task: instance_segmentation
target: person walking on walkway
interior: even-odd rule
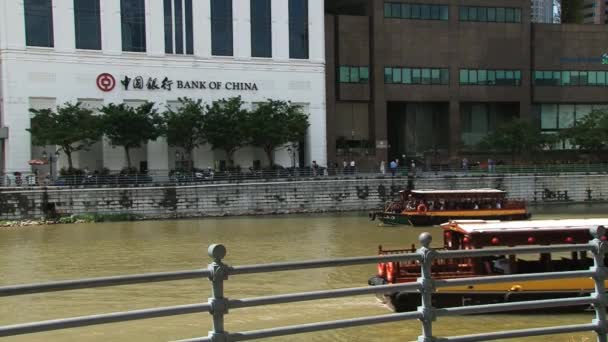
[[[383,175],[385,175],[386,171],[385,166],[386,168],[385,163],[385,162],[383,159],[380,164],[380,173]]]
[[[397,164],[396,160],[392,160],[394,161],[391,161],[390,166],[392,176],[394,177],[397,171]]]

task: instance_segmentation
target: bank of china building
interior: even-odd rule
[[[324,165],[326,161],[324,25],[324,0],[1,0],[0,5],[0,33],[2,170],[7,173],[30,171],[29,160],[40,159],[44,151],[54,152],[54,146],[33,146],[29,132],[31,109],[53,108],[67,102],[80,102],[94,110],[110,103],[138,106],[146,101],[155,102],[159,112],[178,105],[178,97],[189,97],[209,103],[217,99],[240,96],[249,108],[267,99],[286,100],[301,105],[309,115],[310,127],[306,139],[296,148],[280,148],[275,153],[276,162],[285,166],[309,165],[313,159]],[[131,153],[132,165],[150,170],[170,170],[176,168],[181,153],[160,139],[148,143]],[[126,164],[123,148],[113,148],[105,138],[86,151],[77,152],[73,159],[76,168],[121,170]],[[193,152],[194,165],[198,168],[216,167],[226,158],[224,153],[205,146]],[[246,169],[258,161],[266,163],[264,151],[249,147],[237,151],[234,162]],[[65,155],[59,155],[55,168],[67,167]]]

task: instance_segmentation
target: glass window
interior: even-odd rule
[[[360,66],[359,71],[360,82],[365,83],[367,83],[369,80],[369,68],[367,67],[361,67]]]
[[[556,86],[560,86],[561,84],[561,72],[555,71],[554,70],[553,75],[552,85]]]
[[[420,84],[422,83],[421,76],[421,70],[417,68],[413,69],[412,70],[412,83],[415,84]]]
[[[588,84],[588,72],[586,71],[580,71],[579,74],[579,85],[582,86],[587,86]]]
[[[350,82],[353,83],[359,83],[360,81],[359,72],[359,68],[357,67],[351,67],[350,70]]]
[[[212,47],[212,55],[221,56],[233,56],[233,33],[232,10],[232,0],[211,0],[211,25]]]
[[[468,20],[471,21],[477,21],[477,8],[475,7],[469,7],[468,10]]]
[[[416,4],[412,4],[411,7],[411,18],[414,19],[420,19],[421,17],[421,6]]]
[[[272,33],[271,10],[271,0],[251,0],[251,49],[252,57],[263,57],[268,58],[272,57]]]
[[[410,19],[411,17],[411,8],[410,4],[402,4],[401,13],[401,17],[405,19]]]
[[[192,0],[184,0],[185,12],[185,18],[186,40],[186,54],[194,54],[193,43],[193,11]]]
[[[121,16],[122,38],[122,47],[123,51],[134,52],[146,52],[146,37],[145,14],[145,0],[121,0]]]
[[[561,84],[564,86],[569,86],[571,85],[570,72],[568,71],[562,71],[562,75]]]
[[[459,80],[460,84],[467,85],[465,84],[469,84],[469,74],[467,69],[461,69],[460,71]]]
[[[447,69],[441,69],[441,84],[444,85],[448,85],[449,83],[449,70]]]
[[[478,81],[477,76],[477,70],[469,70],[469,74],[468,78],[469,84],[476,85]]]
[[[468,7],[464,7],[464,6],[459,8],[459,17],[460,21],[468,21]]]
[[[505,21],[509,23],[511,23],[515,22],[514,8],[507,8],[505,11]]]
[[[173,47],[173,15],[172,10],[173,6],[172,4],[172,0],[164,0],[164,26],[165,48],[165,53],[172,54],[174,50]]]
[[[165,39],[165,53],[170,54],[185,54],[193,54],[192,0],[164,0],[164,17]]]
[[[558,109],[556,104],[542,104],[541,107],[541,129],[557,129],[557,113]]]
[[[519,23],[521,23],[521,9],[519,8],[515,8],[515,18],[514,22]]]
[[[174,0],[174,16],[175,38],[175,54],[183,54],[183,50],[184,46],[183,41],[183,23],[182,0]]]
[[[289,0],[289,16],[290,58],[299,59],[309,59],[309,38],[308,25],[309,21],[308,16],[308,0]]]
[[[487,21],[491,22],[495,22],[496,20],[496,9],[494,8],[488,8],[487,11]]]
[[[53,28],[52,5],[51,0],[26,0],[23,2],[24,6],[26,43],[27,46],[50,47],[54,47]]]
[[[592,105],[584,104],[578,104],[576,105],[575,106],[575,117],[576,121],[579,121],[584,119],[592,110]]]
[[[431,83],[435,85],[437,85],[441,84],[440,69],[431,69]]]
[[[432,5],[431,8],[431,19],[435,20],[439,20],[440,18],[440,6],[436,5]]]
[[[393,3],[392,6],[391,14],[392,18],[401,18],[401,4],[397,3]]]
[[[587,83],[592,86],[598,85],[597,84],[597,72],[593,71],[589,71],[588,74],[588,78]]]
[[[385,67],[384,70],[384,75],[385,83],[392,83],[392,68],[388,67]]]
[[[514,71],[515,85],[518,85],[518,87],[521,83],[521,71],[517,70],[518,71]]]
[[[387,18],[391,18],[392,16],[391,12],[392,6],[390,3],[385,3],[384,6],[384,17]]]
[[[399,68],[393,68],[392,71],[393,71],[392,76],[392,83],[400,83],[402,82],[402,78],[401,69]]]
[[[339,82],[342,83],[349,83],[350,81],[350,68],[345,66],[341,66],[339,69]]]
[[[402,75],[403,83],[408,84],[412,84],[411,68],[403,68],[402,73]]]
[[[477,73],[478,80],[478,84],[481,85],[486,85],[487,83],[487,70],[478,70],[478,75]]]
[[[579,72],[577,71],[570,71],[570,85],[572,86],[576,86],[580,85],[579,80]]]
[[[541,71],[535,71],[534,74],[534,84],[537,85],[543,85],[543,72]]]
[[[516,83],[514,79],[514,71],[505,71],[505,75],[506,83],[504,84],[511,85],[516,85]]]
[[[558,128],[560,129],[569,128],[573,126],[575,121],[574,114],[574,105],[566,104],[560,104],[559,107]]]
[[[496,8],[496,22],[505,22],[505,8]]]
[[[505,83],[505,71],[503,70],[496,70],[496,84],[499,85],[504,85]]]
[[[449,19],[449,7],[446,5],[441,5],[440,8],[440,19],[446,21]]]
[[[487,20],[487,8],[483,7],[478,9],[478,20],[481,22],[486,22]]]
[[[606,73],[602,71],[601,71],[597,73],[597,84],[603,86],[607,85],[606,84]]]
[[[422,80],[422,84],[427,85],[431,84],[431,70],[426,68],[421,70]]]
[[[548,84],[549,80],[553,79],[552,78],[552,71],[543,71],[545,72],[541,72],[544,82],[543,82],[545,85]]]
[[[496,71],[494,70],[488,70],[487,73],[488,82],[487,80],[488,85],[496,85]]]
[[[431,19],[431,10],[429,5],[421,5],[421,19],[422,19],[426,20]]]
[[[75,43],[77,49],[101,50],[101,41],[100,6],[99,0],[74,0],[75,35],[76,39]]]

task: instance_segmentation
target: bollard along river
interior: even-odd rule
[[[379,227],[376,222],[370,222],[365,213],[292,216],[217,218],[191,220],[59,225],[0,229],[0,286],[83,278],[204,268],[210,261],[206,249],[212,243],[223,243],[227,248],[226,264],[236,265],[375,255],[379,244],[387,248],[405,248],[418,243],[418,234],[427,231],[434,235],[433,246],[441,246],[440,228]],[[18,296],[0,298],[0,325],[6,325],[87,315],[205,302],[212,295],[208,279],[201,279]],[[76,341],[80,342],[107,341],[169,341],[206,336],[212,325],[210,314],[204,313],[79,328],[3,338],[7,342]],[[225,316],[226,330],[230,332],[253,330],[289,325],[385,314],[390,312],[372,295],[234,310]],[[376,272],[376,265],[359,266],[235,276],[225,282],[225,295],[229,298],[245,298],[286,293],[366,286],[368,278]],[[492,331],[583,323],[591,323],[593,312],[572,314],[501,314],[440,318],[434,326],[434,336],[450,336]],[[417,320],[274,338],[265,341],[414,341],[421,333],[421,325]],[[534,219],[607,217],[608,205],[533,207]],[[593,333],[575,333],[548,337],[521,338],[516,341],[537,341],[545,339],[568,342],[582,342],[596,340]]]

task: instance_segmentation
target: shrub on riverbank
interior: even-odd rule
[[[61,224],[80,223],[87,223],[110,222],[116,222],[131,221],[142,220],[144,216],[140,215],[127,213],[121,213],[119,214],[90,214],[74,215],[60,218],[57,222]]]

